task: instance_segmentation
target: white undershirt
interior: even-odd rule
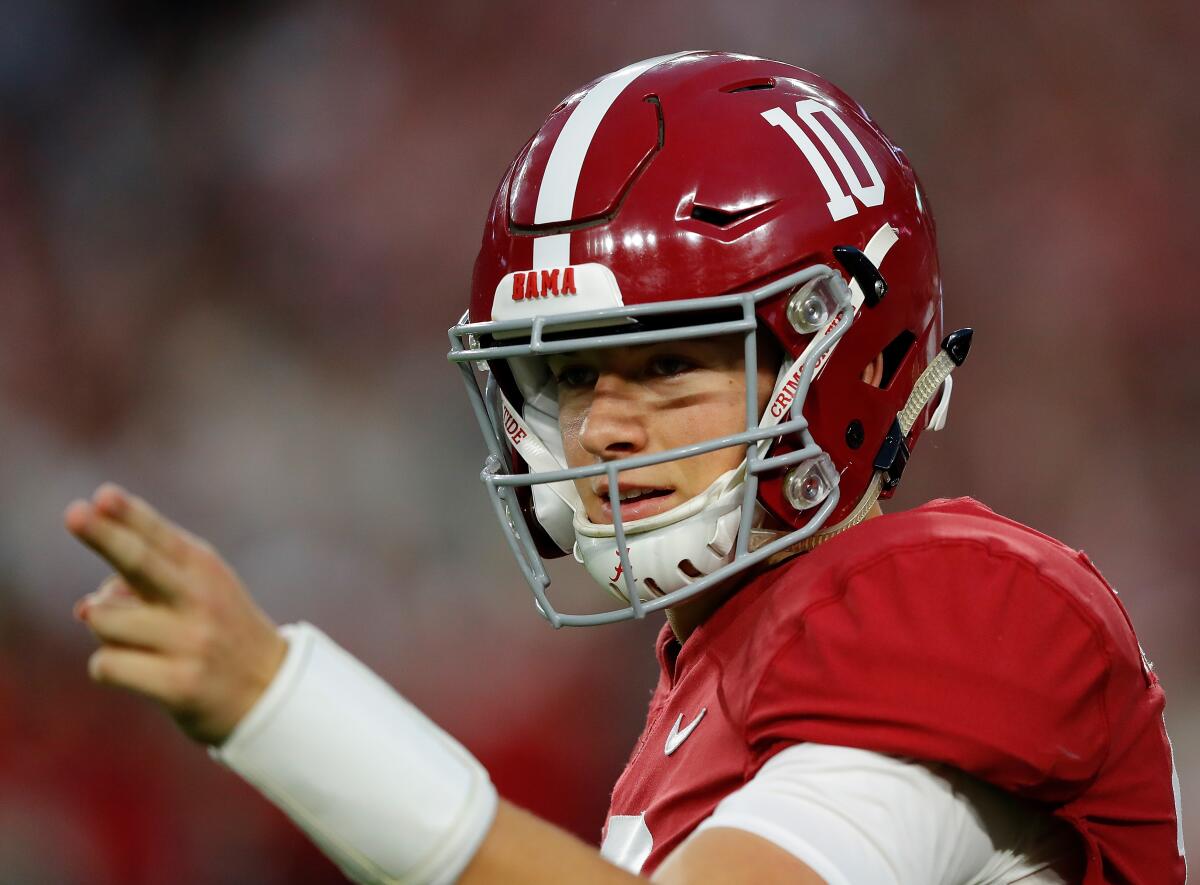
[[[771,758],[751,781],[721,801],[690,837],[713,827],[732,827],[760,836],[793,854],[831,885],[909,883],[978,885],[1019,881],[1025,885],[1057,885],[1074,880],[1082,853],[1071,829],[1039,808],[947,766],[931,765],[857,749],[806,743],[789,747]]]

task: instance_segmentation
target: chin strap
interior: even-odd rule
[[[825,541],[861,523],[877,503],[882,492],[894,488],[907,457],[907,448],[902,444],[918,417],[939,389],[945,385],[942,399],[930,421],[930,429],[939,430],[944,427],[951,388],[951,373],[963,363],[969,351],[973,330],[966,328],[951,333],[943,340],[939,352],[918,378],[903,409],[897,413],[893,429],[884,445],[886,450],[892,442],[895,449],[886,466],[877,458],[876,469],[866,491],[850,514],[840,522],[788,547],[768,559],[768,563],[774,564],[797,554],[809,551]],[[787,533],[780,531],[759,529],[752,531],[749,547],[754,550]],[[902,452],[902,458],[895,459],[896,452]]]
[[[863,522],[877,502],[881,492],[885,471],[876,471],[866,491],[852,512],[840,522],[786,548],[768,558],[768,564],[773,565],[798,554],[809,551],[825,541]],[[751,532],[749,548],[754,550],[786,534],[784,531],[759,529]]]

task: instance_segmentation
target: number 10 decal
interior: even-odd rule
[[[777,107],[762,113],[762,117],[770,123],[783,129],[804,154],[828,195],[827,207],[834,221],[841,220],[857,213],[856,198],[865,206],[877,206],[883,203],[885,186],[876,167],[859,140],[833,109],[813,99],[797,101],[795,114],[817,137],[835,162],[853,197],[845,193],[832,168],[803,128],[781,108]],[[870,178],[870,184],[863,185],[841,147],[817,118],[820,113],[834,124],[854,150]]]

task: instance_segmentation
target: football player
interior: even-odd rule
[[[970,330],[944,334],[933,218],[911,165],[858,104],[820,77],[786,64],[725,53],[689,52],[639,62],[584,86],[555,109],[505,173],[486,224],[468,312],[449,337],[487,446],[484,486],[541,614],[554,625],[601,624],[666,611],[657,649],[661,675],[643,733],[615,790],[600,853],[497,798],[485,770],[457,743],[311,624],[274,627],[214,551],[115,485],[67,508],[67,528],[113,564],[117,573],[76,609],[103,644],[89,661],[93,678],[160,699],[189,733],[286,811],[355,880],[374,882],[623,882],[642,874],[663,882],[1183,882],[1185,874],[1176,777],[1162,718],[1163,694],[1117,598],[1086,557],[969,499],[935,501],[906,513],[881,514],[921,433],[945,423],[954,371],[969,354]],[[571,554],[619,603],[600,613],[560,613],[552,603],[545,559]]]

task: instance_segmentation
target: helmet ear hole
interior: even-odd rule
[[[882,387],[884,361],[882,352],[873,357],[875,358],[867,363],[862,372],[861,376],[861,380],[866,384],[873,387]]]
[[[864,382],[870,384],[867,374],[882,359],[882,364],[877,383],[872,385],[884,390],[888,389],[916,340],[916,336],[908,330],[903,330],[887,345],[880,352],[864,371]]]

